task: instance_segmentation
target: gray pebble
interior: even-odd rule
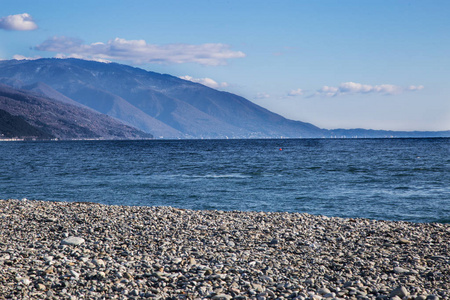
[[[80,237],[70,236],[65,239],[64,238],[61,242],[62,245],[73,245],[77,246],[82,244],[86,241],[84,239]]]

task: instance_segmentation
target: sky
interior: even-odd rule
[[[450,1],[334,0],[309,1],[297,0],[259,1],[185,0],[135,0],[131,1],[71,0],[0,0],[0,59],[33,59],[47,57],[73,57],[108,62],[117,62],[201,83],[220,90],[237,94],[287,118],[311,123],[322,128],[364,128],[368,129],[437,131],[450,129]]]

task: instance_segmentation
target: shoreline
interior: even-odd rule
[[[0,200],[0,298],[59,299],[228,299],[450,299],[450,224],[337,218],[296,213],[221,211],[201,211],[163,207],[121,206],[81,202],[56,202],[29,200]]]
[[[374,137],[299,137],[262,137],[230,138],[147,138],[125,139],[116,138],[118,139],[102,138],[83,138],[63,139],[59,138],[45,139],[36,139],[23,137],[5,138],[0,138],[0,142],[59,142],[82,141],[212,141],[217,140],[224,141],[228,140],[232,141],[243,140],[381,140],[410,139],[450,139],[450,136],[435,136],[431,135],[429,136],[396,136]]]

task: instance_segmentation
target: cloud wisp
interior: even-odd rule
[[[341,83],[338,87],[324,86],[311,96],[335,97],[344,95],[365,94],[375,94],[394,95],[409,91],[418,91],[423,89],[425,87],[422,85],[412,85],[408,87],[403,87],[390,84],[370,85],[352,82],[344,82],[346,83]]]
[[[272,97],[269,94],[262,92],[258,93],[257,94],[254,98],[257,99],[266,99]]]
[[[32,16],[27,13],[12,15],[11,15],[1,18],[0,19],[0,29],[8,30],[13,31],[28,31],[35,30],[38,28],[37,24],[33,20]]]
[[[95,60],[111,60],[128,61],[139,65],[148,63],[167,64],[195,63],[208,66],[226,65],[229,59],[240,58],[245,57],[244,52],[231,50],[229,45],[217,43],[210,43],[198,45],[186,44],[171,44],[163,45],[149,44],[144,40],[129,40],[118,38],[110,40],[106,43],[100,42],[89,44],[85,44],[82,40],[62,36],[48,39],[41,44],[35,47],[36,50],[52,52],[56,52],[58,57],[74,57]]]
[[[304,91],[303,90],[299,88],[300,89],[291,90],[288,94],[288,96],[293,97],[300,96],[304,94]]]
[[[28,57],[21,55],[17,54],[13,56],[13,59],[16,60],[36,60],[42,58],[39,56],[32,57]]]
[[[219,83],[214,80],[210,78],[194,78],[191,76],[185,75],[187,76],[183,76],[179,77],[179,78],[204,85],[215,89],[219,88],[223,88],[228,87],[228,83],[224,82]]]

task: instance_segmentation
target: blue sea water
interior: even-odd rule
[[[423,222],[450,222],[450,139],[290,139],[268,140],[196,140],[96,141],[22,142],[0,142],[0,199],[23,198],[53,201],[85,201],[119,205],[168,206],[191,209],[301,212],[330,216]]]

